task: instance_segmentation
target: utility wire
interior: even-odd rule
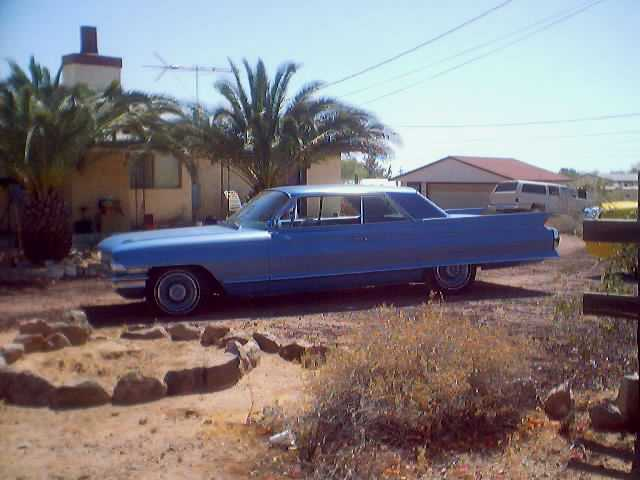
[[[438,65],[483,48],[510,38],[516,35],[524,33],[540,25],[554,20],[576,10],[576,6],[568,9],[564,9],[537,21],[531,23],[524,27],[482,43],[436,61],[411,70],[407,72],[394,76],[368,86],[337,96],[340,99],[347,97],[353,96],[380,86],[409,76],[432,67]]]
[[[461,24],[446,31],[438,35],[411,48],[397,54],[378,63],[329,83],[323,85],[323,89],[333,86],[352,79],[376,69],[414,52],[439,40],[475,22],[504,7],[514,0],[506,0],[501,3],[466,21]]]
[[[612,114],[588,117],[583,117],[558,120],[542,120],[532,121],[510,122],[487,124],[414,124],[399,125],[398,127],[403,128],[441,129],[474,128],[489,128],[512,127],[526,126],[547,125],[588,122],[593,121],[599,121],[616,119],[640,117],[640,112],[631,112],[633,113]]]
[[[514,141],[533,140],[549,140],[566,139],[579,138],[596,137],[611,136],[640,135],[640,130],[622,130],[618,131],[612,131],[591,133],[585,134],[540,136],[522,137],[509,137],[509,141],[516,140]],[[476,139],[468,139],[439,142],[434,142],[434,144],[463,144],[467,143],[504,142],[504,139],[496,138],[481,138]]]
[[[399,93],[403,92],[459,69],[465,66],[487,57],[525,40],[552,27],[569,19],[606,0],[596,0],[579,9],[535,30],[501,46],[491,50],[481,55],[474,57],[469,60],[437,73],[427,78],[374,98],[362,104],[370,104]]]

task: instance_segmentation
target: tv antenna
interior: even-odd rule
[[[233,73],[230,69],[204,65],[186,65],[170,64],[164,60],[164,59],[158,52],[154,52],[154,56],[158,59],[161,65],[144,65],[144,68],[159,69],[160,73],[156,76],[155,81],[159,81],[166,73],[168,71],[193,72],[195,73],[195,82],[196,104],[199,109],[200,104],[199,99],[199,75],[202,73],[208,74],[213,73]]]

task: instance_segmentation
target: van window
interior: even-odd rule
[[[546,186],[544,185],[532,184],[524,183],[522,187],[522,192],[525,193],[538,194],[542,195],[546,195]]]
[[[559,196],[559,187],[549,185],[548,187],[549,195],[554,196]]]
[[[495,192],[499,193],[500,192],[515,192],[517,188],[517,182],[509,182],[505,183],[501,183],[497,185],[494,191]]]

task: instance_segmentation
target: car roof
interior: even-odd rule
[[[539,185],[552,186],[565,187],[568,185],[558,183],[548,182],[531,181],[527,180],[505,180],[507,181],[502,181],[497,184],[501,184],[517,183],[526,184],[532,184]]]
[[[381,186],[375,185],[357,185],[333,184],[331,185],[307,185],[285,186],[271,188],[270,190],[279,191],[291,196],[312,195],[357,195],[381,193],[392,193],[417,194],[416,190],[410,187]]]

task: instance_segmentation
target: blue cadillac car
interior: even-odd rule
[[[226,221],[218,225],[127,233],[110,237],[98,244],[104,261],[110,265],[112,280],[117,292],[127,298],[145,298],[166,315],[183,315],[191,313],[210,295],[252,296],[418,282],[425,282],[446,294],[460,292],[473,285],[477,268],[496,268],[557,257],[558,231],[545,226],[546,215],[542,213],[525,213],[485,215],[473,210],[445,211],[411,188],[336,185],[320,186],[305,185],[274,188],[264,191]]]

